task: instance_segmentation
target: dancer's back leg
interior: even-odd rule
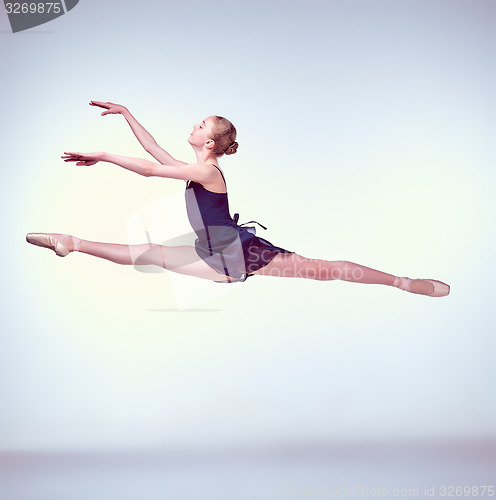
[[[340,280],[371,284],[382,284],[391,286],[394,284],[395,276],[351,262],[345,261],[331,261],[316,259],[310,259],[294,253],[290,254],[282,253],[276,256],[271,262],[254,273],[257,274],[270,276],[291,277],[296,277],[319,280]]]
[[[287,254],[283,253],[277,255],[271,262],[254,273],[260,275],[286,277],[296,277],[319,280],[340,280],[368,284],[379,284],[397,287],[417,294],[428,295],[440,293],[446,296],[449,292],[449,286],[436,280],[400,278],[396,276],[348,261],[331,261],[316,259],[309,259],[297,254]]]

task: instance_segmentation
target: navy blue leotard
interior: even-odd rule
[[[255,271],[265,266],[279,253],[294,253],[273,245],[268,241],[255,235],[255,226],[247,227],[237,224],[238,214],[235,214],[234,219],[230,216],[227,193],[218,193],[207,190],[201,184],[188,180],[185,193],[187,211],[189,220],[197,236],[195,243],[196,252],[207,264],[218,272],[226,276],[226,282],[245,281]],[[225,179],[218,166],[213,165],[220,171],[225,184]]]

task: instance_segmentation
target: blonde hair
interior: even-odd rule
[[[236,130],[234,126],[230,121],[223,117],[217,116],[213,116],[214,120],[213,138],[215,146],[212,152],[218,156],[222,156],[223,154],[230,155],[236,153],[239,144],[235,142],[236,136]]]

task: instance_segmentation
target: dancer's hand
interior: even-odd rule
[[[103,108],[107,110],[107,111],[102,112],[101,115],[102,116],[109,114],[123,114],[126,110],[127,112],[127,108],[121,105],[112,103],[110,102],[104,102],[92,101],[89,103],[91,106],[95,106]]]
[[[65,156],[60,157],[66,162],[78,162],[75,166],[90,166],[95,164],[100,161],[103,161],[104,152],[90,153],[67,152],[63,152]]]

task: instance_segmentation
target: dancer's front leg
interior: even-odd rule
[[[178,273],[215,281],[226,281],[226,276],[217,272],[205,263],[198,255],[193,246],[166,246],[155,244],[147,244],[131,245],[90,241],[67,235],[55,233],[30,233],[27,237],[27,241],[36,245],[51,248],[60,256],[64,256],[71,252],[76,251],[108,260],[121,265],[154,265]]]
[[[80,239],[78,251],[84,253],[109,260],[115,263],[127,265],[154,265],[181,274],[189,275],[209,280],[218,281],[223,281],[227,277],[218,273],[204,262],[198,255],[193,246],[166,246],[155,244],[146,244],[132,245],[96,242]]]

